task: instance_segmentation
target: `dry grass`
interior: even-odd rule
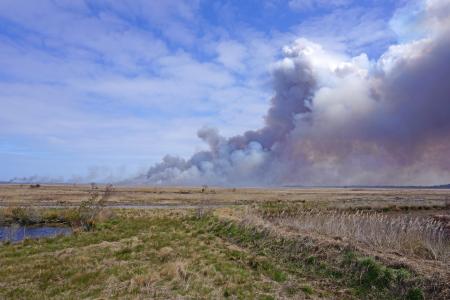
[[[446,228],[446,224],[427,217],[412,216],[405,214],[393,215],[389,215],[381,213],[359,212],[331,211],[310,210],[299,212],[296,217],[278,218],[276,221],[280,224],[295,230],[300,230],[304,232],[313,232],[330,236],[343,238],[362,243],[364,246],[386,252],[395,252],[409,256],[417,256],[422,258],[439,260],[448,263],[450,254],[450,232]]]
[[[88,194],[88,198],[81,201],[78,207],[74,206],[64,209],[58,209],[54,208],[48,209],[39,205],[35,206],[16,206],[6,205],[0,208],[0,225],[20,224],[23,225],[34,225],[48,223],[57,223],[66,224],[78,229],[89,230],[93,229],[98,222],[103,222],[113,218],[115,214],[112,209],[106,207],[109,198],[113,193],[113,189],[112,185],[108,185],[104,190],[100,190],[95,184],[92,184],[90,192]]]
[[[258,269],[254,269],[250,263],[253,255],[241,247],[232,246],[209,230],[210,223],[205,221],[210,217],[196,217],[194,211],[160,211],[125,210],[117,212],[117,218],[99,224],[94,231],[85,231],[69,236],[52,239],[30,240],[17,244],[4,245],[0,247],[0,299],[57,298],[83,299],[116,298],[125,299],[221,299],[227,297],[239,299],[270,299],[278,294],[283,299],[283,285],[279,282],[283,271],[275,269],[276,257],[264,257],[264,265],[269,271],[262,272]],[[295,286],[309,284],[305,279],[293,276],[292,281]],[[304,293],[300,289],[293,292],[300,296]]]
[[[119,187],[109,196],[107,204],[200,204],[200,209],[194,210],[97,209],[98,196],[90,198],[91,186],[56,186],[0,185],[0,206],[14,205],[22,207],[0,209],[0,219],[35,223],[44,220],[70,220],[84,199],[95,199],[86,204],[88,219],[95,214],[96,223],[92,231],[80,231],[72,236],[48,240],[27,241],[21,244],[0,247],[0,260],[5,268],[0,268],[0,297],[13,298],[151,298],[155,299],[194,298],[256,298],[260,299],[287,298],[358,298],[368,293],[367,297],[378,298],[388,295],[405,295],[416,288],[421,288],[426,295],[444,295],[447,272],[449,249],[448,231],[443,230],[442,222],[428,218],[434,215],[449,215],[450,190],[362,189],[260,189]],[[410,259],[430,269],[431,273],[408,271]],[[437,271],[440,275],[439,280],[420,281],[423,276]],[[201,208],[205,204],[225,204],[229,206],[219,209]],[[35,209],[46,205],[57,205],[67,209]],[[384,265],[385,252],[395,258]],[[356,257],[348,259],[347,254],[350,250]],[[98,190],[100,196],[105,187],[100,186]],[[229,204],[245,204],[236,207]],[[374,248],[377,252],[365,251]],[[436,289],[433,282],[440,285]]]
[[[107,200],[111,204],[201,204],[247,204],[274,201],[320,205],[324,207],[345,208],[369,208],[380,209],[393,207],[430,208],[440,208],[450,205],[450,190],[412,189],[350,189],[328,188],[275,188],[271,189],[257,188],[209,188],[202,192],[202,187],[136,187],[117,186],[112,196]],[[28,205],[79,205],[81,201],[88,198],[91,191],[91,186],[85,185],[42,185],[38,188],[32,188],[28,185],[0,185],[0,205],[13,205],[17,206]],[[98,188],[105,189],[104,185]]]
[[[311,298],[334,298],[357,299],[365,295],[369,298],[388,298],[406,295],[417,288],[419,293],[442,294],[442,284],[439,280],[439,289],[428,290],[429,285],[421,282],[419,277],[403,268],[390,268],[347,247],[339,247],[305,236],[288,235],[282,228],[252,213],[249,218],[245,210],[238,208],[226,208],[218,210],[137,210],[129,209],[117,210],[115,218],[98,223],[93,231],[81,231],[71,236],[40,240],[30,240],[22,243],[0,247],[0,298],[92,298],[175,299],[179,298],[210,299],[234,298],[238,299]],[[224,216],[232,217],[225,220]]]

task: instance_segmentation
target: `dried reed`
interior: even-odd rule
[[[374,213],[359,211],[356,212],[312,210],[298,212],[296,216],[283,217],[282,214],[275,220],[283,225],[298,230],[314,232],[321,234],[353,240],[364,244],[375,249],[384,251],[388,250],[397,252],[404,255],[411,255],[448,262],[450,254],[450,240],[449,231],[445,224],[429,217],[422,217],[406,215],[389,215],[381,213]]]

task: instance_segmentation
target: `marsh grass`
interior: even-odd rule
[[[113,195],[114,190],[112,185],[108,185],[103,189],[98,188],[95,184],[92,184],[87,199],[83,200],[78,207],[44,208],[28,206],[20,207],[12,206],[0,208],[0,225],[20,224],[25,226],[29,225],[50,224],[61,224],[68,225],[75,229],[89,230],[93,230],[98,222],[107,220],[113,218],[114,214],[113,210],[105,207],[109,198]]]
[[[0,248],[0,260],[2,264],[0,271],[0,298],[140,298],[163,299],[186,298],[219,298],[257,299],[276,295],[282,291],[280,283],[287,279],[286,273],[276,267],[271,258],[265,257],[258,268],[253,268],[247,263],[253,255],[244,249],[230,246],[226,241],[208,232],[204,218],[195,217],[195,213],[120,211],[115,219],[98,223],[94,231],[82,231],[72,236],[30,241],[15,245],[5,245]]]
[[[271,201],[255,205],[243,215],[234,214],[242,208],[227,208],[231,220],[218,217],[217,210],[203,209],[175,211],[111,210],[105,207],[112,196],[119,197],[115,192],[93,185],[76,207],[61,209],[35,209],[27,207],[11,207],[0,211],[0,220],[24,224],[52,223],[66,223],[78,229],[72,236],[29,241],[0,247],[0,298],[135,298],[166,299],[187,298],[192,299],[221,298],[244,299],[315,298],[422,299],[425,295],[439,298],[441,286],[429,288],[419,275],[403,267],[389,267],[351,247],[323,245],[309,235],[287,236],[275,227],[287,227],[299,231],[344,239],[385,251],[395,251],[409,255],[444,260],[448,245],[437,221],[425,223],[413,217],[389,216],[380,213],[331,209],[326,201],[307,201],[295,198],[291,202]],[[204,199],[214,199],[216,191],[210,190],[192,192],[185,189],[158,196],[168,198],[207,195]],[[160,190],[152,189],[151,194],[160,194]],[[240,192],[232,191],[237,199]],[[224,191],[217,190],[217,196]]]
[[[27,225],[49,224],[50,223],[74,224],[79,217],[76,209],[44,209],[33,207],[13,207],[0,208],[0,225],[4,225],[17,224],[26,226]]]
[[[229,220],[220,219],[212,210],[198,211],[193,210],[171,211],[117,210],[115,218],[97,222],[93,231],[80,231],[71,236],[29,241],[14,245],[0,246],[0,260],[2,264],[0,271],[0,298],[128,298],[175,299],[179,298],[200,299],[267,299],[316,297],[353,299],[357,298],[392,299],[424,294],[420,280],[415,274],[403,268],[392,268],[348,249],[320,246],[309,238],[299,239],[285,236],[264,226],[264,222],[259,219]]]
[[[282,188],[278,189],[238,188],[214,188],[214,192],[210,187],[202,193],[200,187],[138,187],[116,186],[113,194],[108,201],[114,204],[187,204],[210,203],[246,204],[268,202],[291,203],[298,203],[302,202],[307,205],[316,205],[316,203],[329,207],[368,209],[376,210],[385,209],[409,209],[413,210],[421,208],[442,209],[449,205],[448,190],[388,189],[306,189]],[[2,205],[13,205],[17,206],[34,205],[78,205],[88,197],[91,187],[86,185],[43,185],[39,188],[32,189],[27,185],[0,185],[0,197]],[[102,190],[105,186],[99,184],[98,188]]]
[[[408,294],[415,292],[423,294],[423,286],[420,278],[412,272],[402,267],[395,268],[386,266],[373,258],[365,256],[350,249],[323,244],[319,247],[316,241],[307,237],[285,237],[279,230],[266,226],[255,218],[250,217],[240,222],[215,220],[210,230],[221,237],[225,237],[243,247],[249,248],[251,252],[260,255],[276,258],[276,268],[287,274],[294,274],[307,277],[310,281],[315,283],[315,288],[308,284],[301,285],[296,287],[306,295],[315,293],[317,286],[331,286],[338,291],[348,291],[343,294],[338,294],[338,298],[350,298],[385,299],[409,299]],[[439,293],[441,288],[433,288],[433,293]],[[290,283],[286,289],[288,294],[291,290],[292,286]],[[330,296],[320,292],[321,296]]]
[[[334,237],[338,237],[355,241],[363,244],[371,248],[389,252],[396,252],[405,255],[416,256],[427,259],[433,259],[448,262],[450,254],[450,239],[448,231],[443,223],[434,219],[425,217],[412,216],[405,214],[391,215],[361,211],[352,212],[332,210],[307,210],[303,211],[298,211],[295,216],[279,217],[272,220],[278,223],[295,230],[299,230],[303,232],[314,232]]]

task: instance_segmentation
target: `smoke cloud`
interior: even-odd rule
[[[208,144],[209,150],[196,153],[189,159],[167,156],[159,163],[150,168],[145,176],[141,178],[144,182],[158,184],[276,185],[289,184],[315,185],[384,184],[426,184],[449,183],[450,177],[450,2],[441,0],[433,0],[425,3],[423,12],[416,21],[426,34],[411,41],[391,46],[377,61],[370,61],[365,53],[353,58],[327,52],[319,45],[305,39],[299,39],[283,49],[283,58],[273,67],[273,84],[274,94],[262,128],[229,138],[222,137],[216,129],[206,128],[199,130],[198,137]]]

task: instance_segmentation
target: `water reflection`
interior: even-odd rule
[[[69,235],[72,233],[72,229],[70,227],[54,226],[24,226],[16,224],[13,224],[8,226],[0,226],[0,242],[18,242],[23,240],[26,238],[35,239],[45,237],[54,237],[60,235]]]

